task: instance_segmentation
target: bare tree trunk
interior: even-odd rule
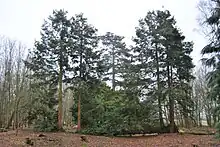
[[[58,91],[59,98],[58,113],[58,129],[61,130],[62,128],[62,108],[63,110],[62,101],[62,75],[63,77],[62,72],[63,72],[62,69],[62,63],[61,62],[63,61],[60,61],[59,66],[60,66],[59,69],[59,93]]]
[[[11,42],[13,41],[8,40],[7,43],[8,41],[9,54],[8,69],[7,75],[8,87],[8,99],[7,103],[8,107],[7,106],[7,111],[6,116],[7,114],[7,121],[6,119],[7,123],[9,120],[9,116],[11,113],[11,109],[14,109],[12,108],[11,107],[12,100],[11,97],[11,93],[12,89],[11,91],[12,78],[13,66],[12,68],[13,64],[12,66],[13,62],[12,64],[13,60],[13,53],[15,49],[15,41]]]
[[[3,54],[1,54],[2,48],[0,48],[0,55],[4,55],[2,57],[4,63],[5,63],[3,68],[0,69],[4,69],[4,71],[0,71],[4,74],[4,78],[0,73],[0,90],[1,94],[0,109],[1,114],[0,117],[0,121],[1,127],[11,128],[10,127],[13,121],[14,125],[18,126],[18,121],[15,121],[19,119],[20,118],[16,118],[22,96],[20,95],[23,93],[24,87],[23,89],[25,78],[25,67],[21,65],[23,65],[22,58],[23,58],[22,53],[24,53],[24,47],[21,43],[17,43],[16,41],[8,39],[9,38],[0,38],[0,47],[3,47]],[[21,70],[23,67],[23,73]]]
[[[12,97],[11,99],[13,89],[12,88],[13,62],[15,46],[15,41],[13,41],[7,38],[1,37],[0,40],[0,46],[1,46],[0,50],[3,51],[2,54],[3,55],[2,58],[4,63],[5,63],[3,68],[1,68],[5,70],[1,72],[4,73],[4,78],[1,78],[1,83],[4,83],[2,84],[1,97],[1,110],[0,123],[1,127],[7,127],[7,122],[9,121],[11,112],[11,103],[13,102]]]
[[[12,124],[13,119],[15,115],[15,109],[12,113],[10,118],[9,119],[6,129],[9,129]],[[14,129],[14,128],[13,127],[13,129]]]

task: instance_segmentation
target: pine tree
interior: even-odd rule
[[[58,124],[57,126],[58,118],[58,113],[55,109],[55,107],[58,103],[57,99],[56,98],[57,88],[57,84],[43,84],[45,85],[39,84],[39,80],[35,79],[36,80],[32,79],[30,84],[29,87],[28,92],[29,100],[25,106],[26,111],[27,113],[27,117],[26,119],[29,125],[32,123],[34,124],[34,129],[38,131],[57,131],[58,129]],[[46,81],[46,76],[45,79]]]
[[[43,27],[42,25],[41,37],[40,41],[36,41],[34,49],[29,61],[26,61],[26,64],[33,73],[31,76],[40,80],[41,80],[42,84],[57,84],[58,88],[58,102],[59,100],[58,109],[58,128],[62,130],[62,96],[63,94],[62,90],[63,80],[68,70],[66,69],[70,69],[68,53],[70,49],[69,47],[71,43],[69,37],[70,32],[69,31],[70,26],[70,22],[67,18],[67,12],[63,10],[54,10],[53,15],[49,16],[48,20],[44,22]],[[44,79],[46,76],[46,80]]]
[[[179,58],[176,62],[177,71],[176,74],[177,74],[176,76],[177,78],[175,86],[179,91],[179,98],[176,98],[178,103],[182,108],[186,127],[189,127],[189,117],[193,118],[192,117],[193,113],[192,112],[194,104],[193,105],[192,89],[192,85],[191,83],[194,78],[195,78],[192,74],[192,70],[194,67],[193,62],[192,64],[192,59],[190,56],[191,51],[192,53],[193,47],[193,43],[191,42],[184,42],[183,41],[181,49],[183,51],[180,53],[178,58]],[[181,94],[182,92],[182,96]]]
[[[191,70],[194,66],[192,64],[192,60],[189,56],[193,48],[186,46],[190,43],[184,43],[183,41],[185,38],[180,32],[175,25],[176,23],[175,19],[173,18],[168,10],[164,11],[156,11],[148,12],[147,16],[139,21],[139,27],[136,28],[136,38],[133,39],[136,44],[133,51],[137,54],[136,58],[139,62],[137,66],[139,67],[141,74],[142,81],[146,81],[143,83],[149,94],[151,93],[152,97],[156,96],[158,101],[159,115],[160,125],[161,129],[163,126],[162,101],[168,96],[169,110],[170,131],[173,132],[175,131],[174,115],[174,111],[175,99],[173,95],[175,88],[176,81],[177,77],[177,70],[179,75],[190,75]],[[181,71],[183,65],[187,69]],[[188,81],[190,81],[191,77],[188,77]],[[188,67],[185,66],[188,65]]]
[[[162,80],[164,76],[164,66],[163,68],[164,60],[164,48],[161,43],[163,38],[162,39],[161,34],[160,32],[163,26],[162,26],[161,22],[166,20],[166,16],[164,19],[159,17],[158,15],[159,11],[158,12],[152,11],[154,12],[148,12],[147,16],[143,19],[139,20],[139,27],[136,28],[136,37],[133,39],[136,44],[134,48],[134,52],[137,53],[136,59],[139,61],[138,66],[142,72],[142,82],[147,81],[147,83],[144,83],[148,89],[147,85],[152,85],[156,84],[157,86],[155,91],[154,92],[157,98],[158,102],[159,113],[160,127],[162,128],[164,125],[162,113],[162,108],[161,104],[162,98],[162,85],[163,81]],[[152,92],[152,89],[147,91]],[[152,77],[152,80],[150,80],[150,77]]]
[[[220,11],[219,7],[220,5],[220,1],[218,0],[210,0],[205,2],[210,3],[210,10],[212,10],[207,12],[210,14],[204,14],[207,16],[204,21],[205,28],[206,27],[211,28],[210,32],[208,35],[210,36],[208,45],[207,45],[202,49],[201,53],[204,55],[208,55],[208,57],[203,57],[203,59],[202,60],[205,65],[211,68],[211,70],[207,75],[208,86],[210,90],[208,95],[207,98],[208,99],[214,100],[217,107],[215,107],[214,112],[214,116],[213,118],[215,123],[216,121],[215,116],[219,115],[219,111],[220,107],[219,103],[220,95],[220,50],[219,45],[220,47],[220,40],[219,42],[220,36],[220,29],[219,25],[220,15]],[[218,121],[217,129],[220,130],[219,123]]]
[[[163,45],[166,49],[166,53],[165,64],[167,69],[167,73],[166,74],[168,78],[167,81],[168,90],[169,102],[169,107],[170,121],[171,129],[170,127],[171,132],[173,132],[175,127],[174,118],[174,109],[175,101],[178,99],[174,97],[174,93],[173,92],[176,88],[177,85],[184,80],[186,81],[187,89],[188,90],[183,89],[186,95],[187,99],[185,99],[185,102],[191,100],[191,96],[188,93],[190,89],[193,89],[189,86],[190,82],[193,78],[192,73],[192,68],[193,70],[194,66],[192,63],[192,59],[190,56],[193,47],[191,42],[184,42],[185,36],[183,36],[179,29],[175,26],[176,23],[174,18],[171,19],[171,21],[166,21],[168,22],[164,23],[164,28],[166,25],[166,27],[163,31],[162,35],[167,39],[163,41]],[[188,114],[187,113],[186,103],[182,105],[183,107],[184,114]],[[165,13],[168,17],[172,17],[171,16],[168,10]],[[192,103],[187,105],[193,107]],[[181,78],[177,81],[178,77]]]
[[[103,53],[102,56],[104,63],[104,65],[102,65],[106,68],[105,79],[109,80],[109,76],[113,77],[111,78],[112,88],[114,92],[116,87],[118,84],[119,86],[119,81],[118,79],[120,76],[121,71],[123,67],[122,67],[124,60],[126,60],[130,55],[129,51],[126,47],[126,45],[123,41],[124,37],[113,34],[115,33],[107,32],[105,35],[101,36],[102,44],[104,46],[102,50]]]
[[[210,43],[203,48],[201,53],[204,55],[212,55],[208,58],[204,58],[202,59],[204,63],[208,66],[212,68],[212,70],[208,75],[209,86],[212,88],[212,92],[215,96],[219,98],[220,96],[220,92],[219,94],[220,88],[220,53],[219,55],[220,50],[219,46],[220,44],[219,40],[220,36],[219,32],[220,32],[219,26],[220,14],[219,16],[220,9],[219,11],[220,2],[218,1],[210,0],[211,4],[212,4],[213,8],[212,7],[213,13],[211,14],[206,14],[209,16],[205,21],[206,24],[212,28],[211,32],[210,33],[212,36],[212,38],[210,38]]]
[[[97,29],[95,28],[87,22],[87,18],[84,17],[83,14],[77,14],[76,16],[71,18],[71,41],[73,42],[73,46],[71,46],[72,50],[69,54],[70,54],[70,58],[72,63],[74,63],[74,73],[75,73],[73,77],[68,79],[68,82],[74,84],[73,88],[74,87],[78,89],[78,130],[82,129],[81,128],[81,107],[80,109],[81,104],[82,90],[84,84],[91,84],[89,85],[95,84],[93,83],[97,81],[99,66],[98,68],[99,58],[99,53],[97,49],[98,43]]]

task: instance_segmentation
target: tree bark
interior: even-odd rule
[[[63,110],[62,101],[62,75],[63,77],[62,68],[62,63],[61,62],[63,61],[60,61],[59,70],[59,91],[58,92],[59,100],[58,104],[59,102],[58,109],[58,129],[61,130],[62,128],[62,108]]]
[[[80,131],[81,129],[81,84],[83,76],[82,73],[83,75],[82,70],[83,56],[83,50],[82,52],[83,46],[83,38],[81,38],[80,41],[80,48],[81,46],[80,55],[80,72],[79,76],[80,78],[79,85],[78,89],[79,87],[79,91],[78,104],[78,112],[77,117],[78,115],[77,120],[77,130]]]
[[[115,81],[115,53],[114,48],[113,46],[112,53],[112,88],[114,92],[115,90],[115,86],[116,88]]]
[[[12,121],[15,115],[15,111],[14,109],[8,121],[6,129],[9,129],[12,123]],[[14,129],[14,128],[13,127],[13,129]]]
[[[159,63],[158,50],[157,43],[155,47],[156,47],[156,68],[157,72],[156,70],[157,80],[157,96],[158,102],[159,114],[160,128],[163,128],[164,127],[163,116],[162,112],[161,99],[161,87],[160,78]]]
[[[168,81],[168,85],[169,105],[170,109],[169,107],[169,112],[170,128],[170,133],[174,133],[175,132],[175,128],[174,115],[174,97],[173,99],[171,91],[172,89],[172,67],[168,66],[170,65],[168,63],[167,69]]]

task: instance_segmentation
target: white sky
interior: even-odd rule
[[[199,0],[0,0],[0,35],[4,35],[13,39],[21,41],[29,47],[32,47],[35,39],[39,39],[41,26],[44,18],[45,20],[52,13],[53,9],[64,9],[68,11],[70,15],[74,15],[77,13],[83,12],[84,16],[88,18],[88,22],[93,25],[103,34],[108,31],[112,32],[119,35],[125,36],[126,40],[130,40],[133,35],[134,37],[135,28],[138,24],[138,19],[145,17],[149,10],[158,9],[162,9],[162,5],[166,9],[170,10],[172,15],[176,18],[178,27],[182,30],[188,41],[192,41],[195,43],[194,50],[192,56],[196,65],[200,59],[200,52],[206,43],[206,41],[202,35],[195,31],[198,27],[197,17],[199,13],[198,9],[196,7]]]

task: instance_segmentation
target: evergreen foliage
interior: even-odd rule
[[[30,54],[29,59],[25,62],[30,72],[30,77],[35,86],[29,91],[33,98],[31,102],[35,105],[29,112],[28,120],[33,120],[36,129],[43,131],[53,131],[57,129],[61,129],[63,124],[63,96],[69,88],[74,98],[74,103],[71,109],[73,120],[78,126],[78,131],[91,134],[106,135],[114,135],[157,132],[176,132],[177,130],[174,122],[175,114],[175,105],[181,110],[186,124],[190,121],[192,113],[193,103],[191,94],[192,90],[190,83],[193,78],[192,73],[193,64],[190,55],[193,47],[193,43],[184,41],[185,37],[176,26],[176,22],[168,10],[164,11],[152,11],[148,12],[145,18],[139,20],[139,25],[136,29],[136,36],[133,38],[134,46],[128,48],[123,40],[125,37],[108,32],[104,35],[98,36],[96,28],[89,23],[82,13],[69,18],[67,16],[67,12],[63,10],[55,10],[42,27],[41,36],[40,41],[36,41],[34,50]],[[166,110],[169,110],[169,120],[164,119]],[[111,81],[112,89],[105,82],[109,80]]]
[[[211,0],[207,1],[211,4],[211,13],[207,14],[208,17],[205,20],[205,24],[211,28],[210,33],[210,42],[202,49],[201,53],[204,55],[208,55],[208,57],[204,57],[202,60],[204,64],[212,69],[207,75],[208,86],[210,89],[210,90],[207,96],[207,99],[210,99],[211,101],[215,101],[215,105],[217,104],[213,112],[214,114],[214,116],[219,116],[220,112],[219,98],[220,98],[220,51],[219,45],[220,45],[219,39],[220,35],[219,30],[220,10],[219,12],[220,1]],[[220,126],[219,124],[219,120],[216,120],[216,117],[214,117],[214,123],[218,123],[216,126],[218,130],[218,137],[219,135]]]

